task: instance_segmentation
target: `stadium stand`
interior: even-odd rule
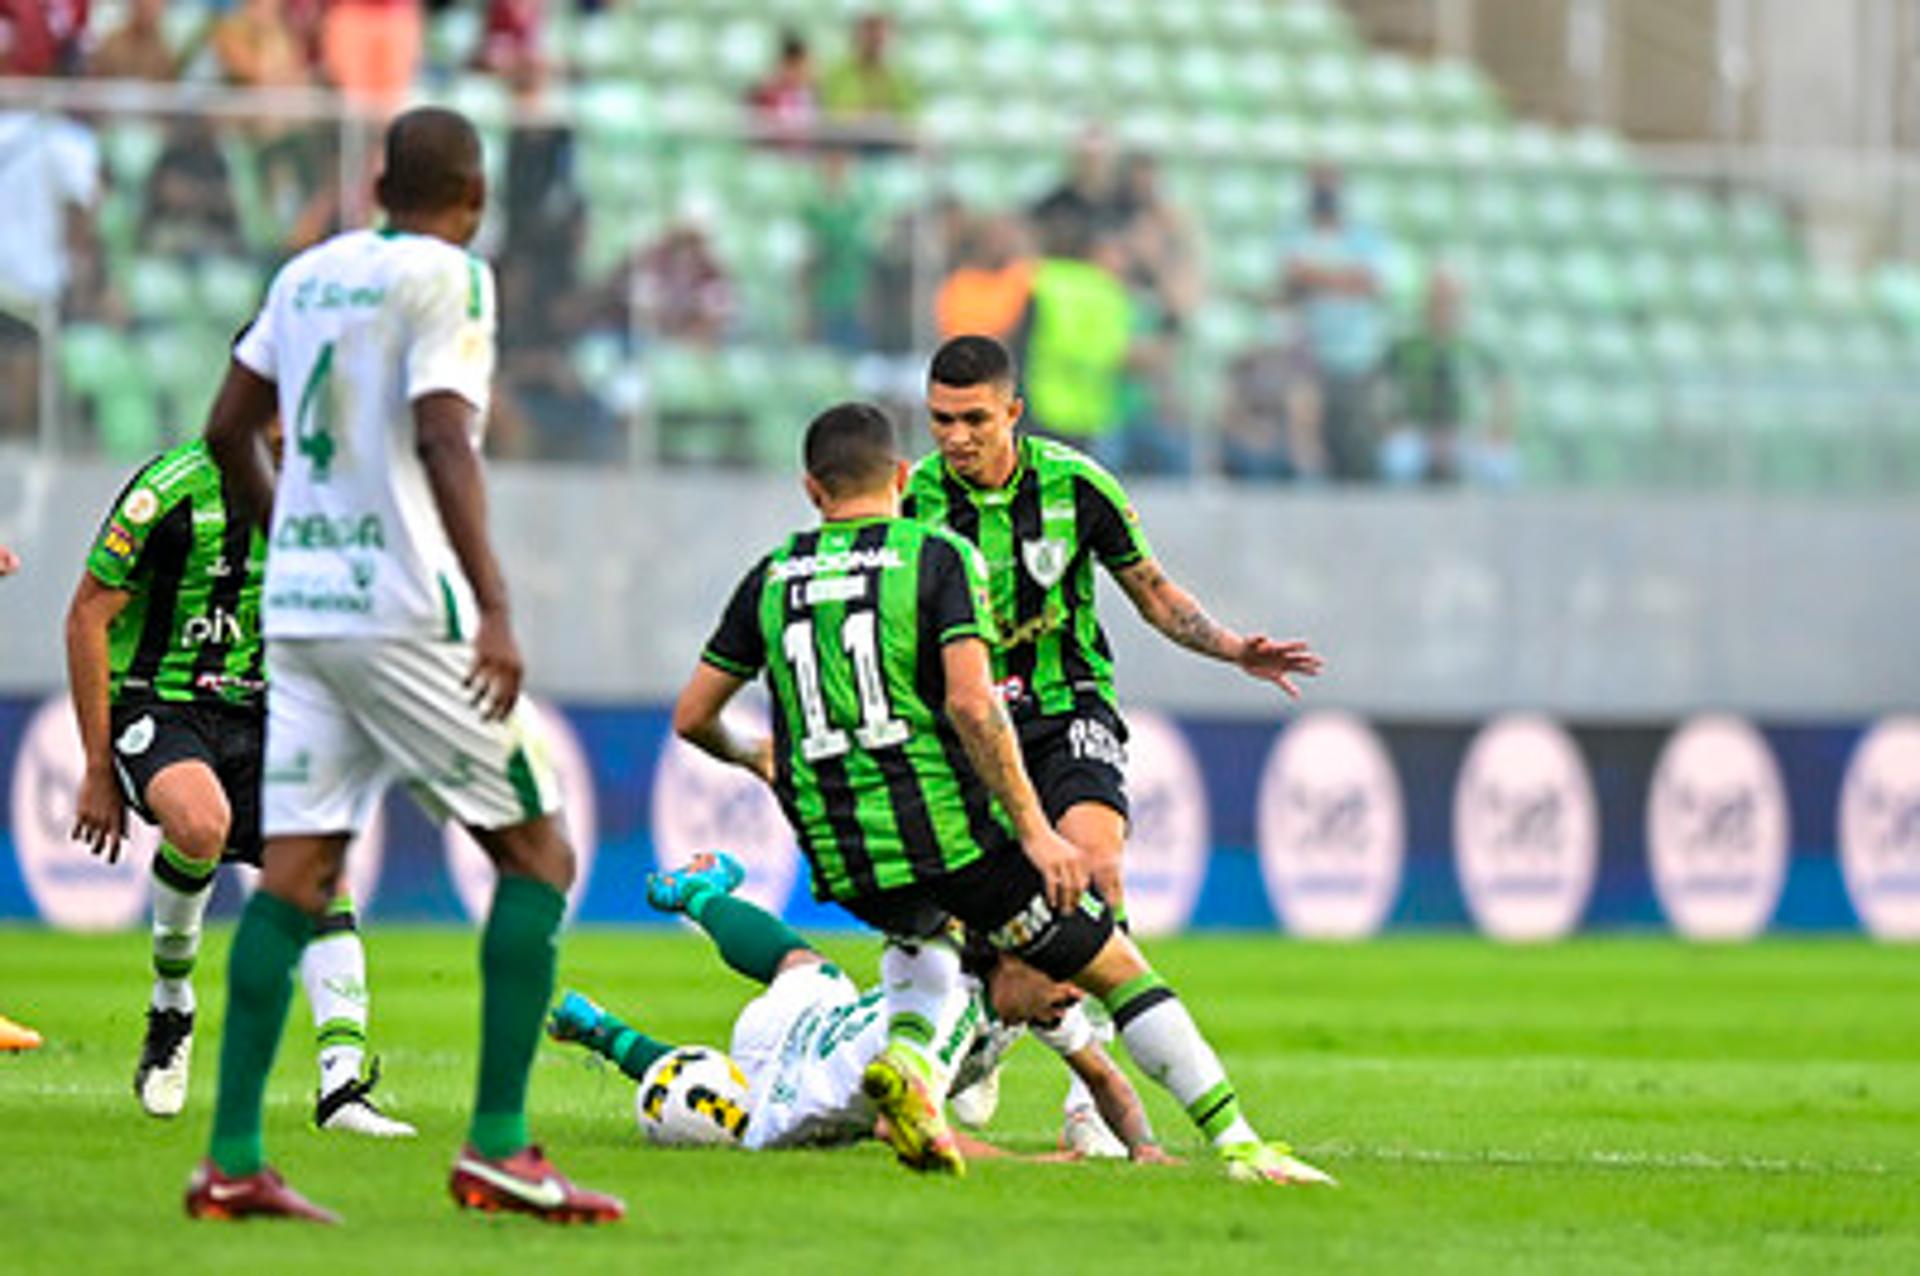
[[[564,348],[573,376],[617,418],[638,420],[641,459],[784,464],[809,403],[853,388],[876,395],[903,383],[900,358],[930,342],[933,291],[953,252],[942,224],[952,200],[974,214],[1024,209],[1058,182],[1077,136],[1104,120],[1118,149],[1158,156],[1164,191],[1193,221],[1204,248],[1205,299],[1178,329],[1182,427],[1193,426],[1204,464],[1230,366],[1271,323],[1284,232],[1302,214],[1310,167],[1338,166],[1351,215],[1377,228],[1386,245],[1381,275],[1396,330],[1416,322],[1431,271],[1442,265],[1466,281],[1476,340],[1496,354],[1516,393],[1520,468],[1527,484],[1752,485],[1815,492],[1920,483],[1920,268],[1895,262],[1861,274],[1817,269],[1789,206],[1768,191],[1658,177],[1617,134],[1516,120],[1474,66],[1371,50],[1332,3],[1205,0],[1174,6],[1140,0],[895,0],[891,56],[915,88],[923,150],[869,144],[850,179],[871,244],[872,291],[893,291],[895,313],[867,315],[873,350],[829,345],[808,314],[820,164],[809,150],[755,135],[747,93],[775,62],[783,31],[804,36],[819,67],[839,61],[863,4],[653,0],[584,12],[551,3],[540,39],[552,71],[540,111],[570,131],[570,177],[585,208],[576,270],[621,309],[619,273],[637,250],[677,220],[696,215],[738,293],[725,337],[705,344],[649,334],[637,323],[579,321]],[[279,257],[321,223],[300,214],[332,178],[290,168],[237,119],[219,130],[246,253],[158,257],[140,243],[141,200],[168,139],[164,119],[96,116],[110,180],[96,219],[115,304],[82,308],[67,328],[58,362],[71,408],[90,426],[90,446],[120,457],[144,453],[192,420],[208,358]],[[485,25],[478,8],[455,6],[430,21],[419,91],[470,112],[488,132],[493,165],[504,173],[516,106],[512,76],[470,69]],[[212,8],[184,0],[167,8],[168,30],[188,44]],[[205,53],[188,63],[188,81],[213,74]]]

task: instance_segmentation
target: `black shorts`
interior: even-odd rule
[[[219,704],[144,701],[113,706],[111,716],[112,744],[116,770],[130,806],[149,823],[158,823],[145,803],[146,790],[157,773],[176,762],[200,761],[214,771],[225,793],[232,816],[225,862],[261,863],[260,791],[264,736],[264,710]]]
[[[1112,914],[1097,894],[1088,891],[1077,908],[1061,916],[1047,902],[1043,878],[1017,845],[1009,840],[962,869],[928,882],[845,901],[840,905],[872,928],[899,939],[924,939],[940,933],[955,917],[1000,950],[1015,954],[1052,978],[1066,981],[1088,966],[1115,930]]]
[[[1070,713],[1032,718],[1017,725],[1023,759],[1048,819],[1057,825],[1062,815],[1073,806],[1087,801],[1107,806],[1125,818],[1129,815],[1124,770],[1127,730],[1120,716],[1102,701],[1085,701]]]

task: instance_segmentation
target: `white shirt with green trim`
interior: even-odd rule
[[[479,449],[494,368],[496,315],[493,278],[486,264],[441,239],[393,232],[351,231],[300,254],[277,273],[258,318],[234,347],[236,360],[276,384],[286,447],[277,485],[262,606],[263,629],[269,639],[349,637],[471,638],[475,614],[473,597],[447,536],[417,452],[412,403],[430,393],[453,392],[477,409],[470,443]]]

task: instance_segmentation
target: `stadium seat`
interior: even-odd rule
[[[223,329],[235,330],[257,312],[264,297],[265,280],[250,262],[236,258],[219,257],[202,260],[195,269],[198,310],[207,319]]]
[[[176,259],[153,256],[135,258],[128,266],[123,280],[129,308],[137,319],[174,321],[188,313],[193,303],[193,285],[186,266]]]

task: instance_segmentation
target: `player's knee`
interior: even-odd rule
[[[192,859],[203,861],[217,860],[226,848],[230,829],[229,815],[224,806],[200,805],[166,813],[162,821],[163,833],[167,841],[184,855]]]

